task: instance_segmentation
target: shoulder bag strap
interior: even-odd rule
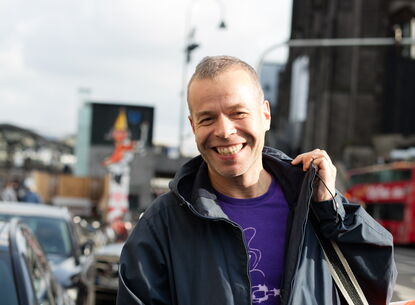
[[[325,257],[327,261],[330,272],[334,281],[349,305],[369,305],[364,294],[347,261],[336,242],[324,238],[320,232],[317,222],[317,217],[310,212],[310,215],[314,228],[315,233],[323,251]]]

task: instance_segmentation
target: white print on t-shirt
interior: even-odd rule
[[[250,265],[249,269],[252,279],[252,274],[257,273],[261,275],[265,281],[266,276],[264,272],[257,268],[261,260],[262,254],[259,249],[251,248],[251,244],[256,234],[256,229],[252,227],[248,227],[243,230],[247,241],[248,252]],[[264,282],[263,284],[253,285],[251,294],[253,303],[261,303],[266,301],[272,296],[276,297],[280,294],[280,290],[275,288],[271,289],[268,288]]]

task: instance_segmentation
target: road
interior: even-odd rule
[[[397,283],[395,287],[395,291],[392,300],[395,301],[415,299],[415,247],[395,247],[395,260],[397,265],[398,273]]]

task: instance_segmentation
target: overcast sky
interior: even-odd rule
[[[271,45],[289,39],[292,0],[90,0],[0,0],[0,123],[10,123],[33,130],[47,136],[60,137],[76,133],[77,113],[83,97],[79,95],[78,88],[90,88],[89,98],[94,100],[151,106],[155,106],[155,125],[154,142],[173,145],[177,144],[184,56],[185,37],[190,28],[196,28],[195,39],[202,46],[193,52],[192,60],[188,67],[188,79],[198,60],[208,55],[231,55],[239,57],[256,67],[261,53]],[[287,53],[280,48],[266,57],[269,61],[282,62]],[[219,31],[218,26],[222,14],[225,19],[228,29]],[[189,147],[193,141],[190,135],[187,139]]]

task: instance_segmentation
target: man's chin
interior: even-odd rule
[[[224,178],[228,178],[230,179],[235,178],[242,175],[243,173],[241,169],[237,168],[231,168],[227,169],[222,167],[221,168],[217,168],[217,170],[215,170],[216,174]]]

